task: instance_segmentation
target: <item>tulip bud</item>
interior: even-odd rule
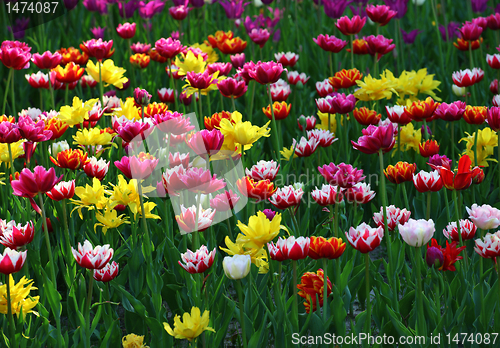
[[[429,267],[433,267],[433,266],[438,269],[443,265],[444,260],[444,256],[442,252],[439,248],[435,247],[430,247],[427,249],[426,260],[426,261]]]
[[[231,256],[226,256],[223,261],[223,268],[226,276],[233,280],[238,280],[243,278],[247,276],[250,271],[251,267],[251,259],[250,255],[237,255]]]
[[[270,209],[265,209],[262,211],[266,216],[271,222],[273,220],[276,214],[276,212]]]
[[[426,138],[425,137],[425,125],[422,125],[421,129],[422,137]],[[432,134],[431,129],[428,125],[427,127],[427,133],[430,137]]]
[[[150,101],[152,97],[152,95],[148,93],[145,89],[142,89],[138,87],[134,89],[134,99],[137,105],[138,104],[140,106],[146,106],[150,104]]]
[[[66,140],[65,140],[58,142],[54,142],[49,149],[49,153],[54,157],[57,158],[57,154],[61,152],[69,149],[69,145]]]
[[[305,116],[303,115],[301,115],[298,120],[299,123],[302,128],[302,129],[306,129],[307,124],[307,120]]]
[[[466,88],[464,87],[458,87],[457,85],[453,84],[452,86],[452,90],[454,94],[458,97],[462,97],[465,96],[466,92]]]

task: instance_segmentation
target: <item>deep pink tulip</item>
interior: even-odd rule
[[[457,121],[461,119],[465,111],[466,106],[465,102],[461,101],[457,101],[452,103],[448,104],[444,102],[440,104],[436,110],[434,115],[438,118],[440,118],[446,121]]]
[[[354,35],[359,33],[365,24],[366,22],[366,17],[364,18],[359,17],[361,16],[356,15],[351,18],[344,16],[338,19],[335,25],[344,35]]]
[[[232,68],[232,63],[227,63],[217,62],[215,63],[209,64],[208,63],[207,68],[210,74],[214,74],[217,70],[219,72],[219,76],[228,76]]]
[[[270,37],[270,33],[267,29],[257,28],[253,28],[248,34],[251,40],[256,44],[262,49]]]
[[[392,44],[393,40],[385,38],[383,35],[373,36],[375,35],[371,35],[365,38],[366,43],[367,41],[368,53],[372,55],[378,54],[377,59],[380,59],[382,55],[384,55],[390,52],[395,49],[395,44]]]
[[[138,42],[136,43],[131,45],[130,47],[132,51],[134,54],[141,53],[148,53],[151,48],[151,45],[149,44],[145,44]]]
[[[62,57],[60,53],[58,52],[52,53],[49,51],[47,51],[42,54],[37,53],[33,54],[32,60],[35,65],[40,69],[53,69],[58,66],[61,62],[62,61]]]
[[[391,150],[395,146],[394,129],[392,122],[387,125],[383,126],[375,126],[371,125],[366,128],[362,130],[363,135],[359,138],[357,143],[351,140],[351,142],[354,148],[364,153],[368,154],[372,154],[377,153],[381,150],[385,153]]]
[[[150,123],[139,121],[129,121],[119,124],[115,129],[118,135],[124,142],[129,143],[133,141],[141,141],[146,139],[150,135],[154,128],[152,127]]]
[[[198,155],[204,158],[214,155],[220,150],[224,141],[224,136],[218,129],[208,130],[205,129],[198,132],[195,132],[186,142],[189,147]]]
[[[134,93],[133,94],[135,103],[140,106],[146,106],[150,103],[152,96],[147,90],[138,87],[134,89]]]
[[[474,41],[478,40],[481,35],[483,31],[483,28],[474,23],[467,22],[467,23],[462,26],[459,30],[461,34],[461,38],[464,40],[469,41]]]
[[[212,199],[210,201],[210,207],[214,209],[218,212],[222,212],[232,210],[239,200],[240,198],[237,194],[232,192],[232,190],[229,190],[217,195]]]
[[[153,122],[154,124],[160,131],[174,135],[180,135],[190,131],[196,127],[193,125],[191,125],[190,119],[185,118],[182,113],[174,112],[168,110],[164,113],[154,115]]]
[[[348,188],[352,187],[364,179],[363,170],[359,170],[350,164],[340,163],[338,166],[333,163],[328,164],[317,168],[320,173],[330,185],[334,185],[339,186],[343,188]]]
[[[123,156],[121,160],[119,161],[115,161],[114,163],[117,168],[122,172],[124,176],[128,178],[129,180],[132,179],[132,175],[130,167],[130,161],[128,156]]]
[[[499,30],[500,28],[500,13],[496,13],[487,17],[487,25],[489,29],[494,30]]]
[[[45,193],[51,190],[63,177],[63,174],[58,178],[53,167],[48,170],[41,166],[36,166],[33,171],[27,168],[24,168],[19,175],[19,178],[12,181],[11,184],[15,195],[25,197],[31,198],[35,196],[39,193]]]
[[[243,66],[245,62],[245,54],[243,53],[238,53],[240,54],[235,54],[230,56],[230,60],[234,68],[237,69],[243,67]]]
[[[24,264],[26,259],[27,254],[27,250],[21,252],[11,249],[7,247],[1,255],[0,253],[0,273],[7,275],[20,271]]]
[[[381,25],[379,26],[384,26],[388,24],[391,19],[397,15],[397,11],[393,11],[389,6],[383,5],[368,5],[366,8],[366,12],[368,17],[375,23],[377,23]]]
[[[159,160],[147,153],[142,152],[137,155],[130,156],[129,160],[130,172],[133,179],[142,180],[146,179],[150,176],[157,165]]]
[[[1,123],[0,121],[0,143],[13,143],[19,141],[22,137],[19,128],[17,124],[6,121],[2,121]]]
[[[342,114],[346,114],[350,112],[355,109],[354,108],[356,103],[356,98],[351,94],[346,96],[343,92],[342,94],[337,94],[337,96],[330,100],[334,111],[334,113]]]
[[[114,53],[114,49],[112,49],[113,44],[113,40],[108,41],[104,41],[101,39],[92,39],[84,42],[80,46],[81,49],[91,57],[95,57],[98,61],[102,61],[103,59],[111,57]]]
[[[159,54],[163,57],[168,59],[172,59],[173,58],[180,53],[183,47],[180,41],[170,38],[164,39],[166,38],[161,38],[155,42],[155,48],[158,54]]]
[[[334,36],[320,34],[317,38],[313,38],[313,41],[325,51],[330,52],[337,53],[341,51],[347,44],[347,41],[342,40],[337,38]]]
[[[222,80],[218,81],[217,85],[221,94],[226,97],[231,98],[238,98],[242,96],[246,93],[247,89],[247,84],[243,81],[239,81],[233,78],[229,78]]]
[[[213,74],[212,74],[207,70],[205,70],[205,71],[201,73],[191,72],[192,71],[188,72],[187,71],[186,78],[192,88],[203,90],[201,89],[207,89],[211,84],[215,84],[219,81],[218,80],[213,78]]]
[[[494,107],[496,106],[489,108],[487,112],[487,122],[490,128],[491,128],[495,131],[496,131],[500,130],[500,107]]]
[[[17,70],[25,69],[29,68],[31,56],[31,47],[25,44],[18,41],[3,41],[0,47],[0,60],[7,68],[11,68]]]
[[[173,19],[180,21],[185,19],[191,9],[187,6],[188,2],[187,0],[184,5],[180,4],[182,5],[171,7],[169,8],[169,12]]]
[[[93,278],[98,281],[104,282],[108,282],[112,280],[118,275],[119,271],[119,264],[114,261],[111,263],[107,263],[103,268],[99,269],[94,269],[93,274]]]
[[[119,36],[124,39],[130,39],[134,37],[136,33],[136,23],[128,23],[128,22],[123,24],[119,24],[116,30]]]
[[[255,66],[253,70],[248,70],[248,75],[259,83],[264,84],[274,83],[278,81],[284,69],[283,68],[282,64],[271,61],[269,62],[258,62]]]
[[[192,192],[207,194],[212,193],[216,191],[225,187],[226,183],[221,179],[217,179],[215,173],[212,177],[210,170],[202,168],[192,167],[185,171],[185,174],[179,178],[185,185],[188,190]]]

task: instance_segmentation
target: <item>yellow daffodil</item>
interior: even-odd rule
[[[71,202],[77,206],[72,211],[72,212],[77,209],[80,217],[83,221],[83,216],[81,210],[85,207],[90,210],[97,209],[103,209],[108,201],[108,200],[105,196],[105,188],[97,178],[93,178],[92,185],[91,187],[87,183],[85,187],[79,186],[75,188],[75,195],[81,199],[78,200],[71,199]]]
[[[179,68],[178,75],[182,76],[187,74],[187,72],[191,72],[200,73],[206,70],[206,63],[203,59],[202,55],[195,56],[192,51],[188,51],[186,55],[182,55],[184,59],[180,61],[179,57],[175,57],[175,65]]]
[[[24,155],[24,151],[23,144],[25,141],[24,139],[17,142],[11,144],[12,158],[13,160],[23,155]],[[10,167],[10,158],[8,148],[8,144],[0,143],[0,164],[2,163],[6,163],[7,167],[11,168]]]
[[[414,149],[415,151],[419,151],[419,145],[422,139],[422,134],[419,128],[415,129],[413,124],[410,123],[400,128],[401,133],[400,137],[401,147],[402,151],[407,151],[410,149]],[[397,149],[397,147],[394,148]]]
[[[91,99],[85,102],[85,103],[77,97],[75,96],[73,100],[72,106],[65,105],[61,107],[59,114],[59,119],[63,122],[72,127],[77,124],[81,124],[82,123],[89,118],[89,112],[94,106],[98,101],[98,99]]]
[[[487,167],[489,166],[488,161],[498,162],[494,159],[489,157],[494,154],[494,149],[498,144],[498,137],[497,133],[490,128],[485,128],[482,130],[478,130],[477,145],[477,162],[478,166],[482,166]],[[475,131],[471,136],[469,133],[465,132],[468,136],[461,139],[459,142],[466,141],[466,148],[463,153],[464,155],[468,155],[472,161],[473,165],[475,162],[474,150],[475,136]]]
[[[270,137],[270,130],[268,127],[270,121],[266,123],[263,127],[260,127],[253,125],[248,121],[243,122],[241,113],[236,111],[232,113],[232,119],[234,123],[226,119],[221,120],[219,129],[224,136],[224,142],[226,142],[226,137],[228,137],[227,142],[237,144],[240,152],[242,147],[245,150],[251,149],[253,143],[254,143],[262,137]]]
[[[259,249],[278,236],[280,230],[285,228],[281,224],[281,214],[277,213],[271,221],[267,217],[264,213],[259,211],[256,215],[251,216],[247,226],[240,221],[238,221],[237,226],[243,235],[241,237],[238,241],[245,243],[248,243],[247,246]]]
[[[429,96],[438,101],[442,100],[435,94],[434,89],[439,91],[438,87],[441,83],[440,81],[436,81],[433,74],[429,75],[427,73],[427,69],[425,68],[417,71],[403,71],[398,79],[391,78],[392,74],[387,69],[386,76],[390,79],[397,80],[397,85],[395,88],[401,99],[409,98],[412,101],[418,100],[417,96],[420,94],[424,94]]]
[[[119,118],[123,116],[130,120],[134,121],[135,120],[139,120],[141,117],[141,113],[139,108],[135,106],[134,98],[130,97],[126,99],[125,104],[121,99],[120,102],[121,107],[119,108],[114,109],[113,114],[113,116],[115,116]]]
[[[29,313],[39,314],[33,311],[33,308],[39,303],[39,296],[30,297],[30,290],[37,290],[37,288],[33,286],[33,280],[28,280],[24,275],[16,285],[11,274],[9,276],[11,304],[11,311],[19,317],[22,309],[23,317],[24,317]],[[0,313],[4,314],[8,314],[7,297],[7,284],[0,285]]]
[[[281,156],[282,154],[282,159],[289,161],[291,156],[292,156],[292,152],[294,154],[293,158],[297,158],[298,157],[294,152],[293,146],[292,146],[289,148],[284,147],[282,151],[280,151]]]
[[[196,43],[192,45],[191,46],[191,47],[200,49],[202,51],[208,55],[206,62],[207,65],[218,61],[219,57],[215,50],[209,45],[205,43]]]
[[[320,123],[316,124],[316,128],[318,129],[327,130],[329,129],[328,124],[328,115],[329,114],[318,111],[317,114],[320,120]],[[330,114],[330,128],[331,132],[335,134],[337,129],[337,125],[336,114]],[[341,116],[341,125],[345,124],[344,123],[344,118],[342,114]]]
[[[127,335],[122,338],[122,342],[123,348],[150,348],[144,344],[144,336],[139,336],[132,333]]]
[[[173,330],[168,323],[164,322],[164,329],[172,336],[178,339],[187,339],[191,341],[201,335],[204,331],[208,331],[215,332],[215,330],[208,326],[209,322],[209,311],[205,310],[202,316],[199,307],[192,307],[191,313],[184,313],[181,321],[179,315],[175,315],[174,320],[174,326]]]
[[[101,64],[101,74],[103,83],[107,86],[112,85],[118,88],[123,88],[123,84],[127,82],[129,78],[122,76],[126,71],[125,69],[115,66],[113,60],[107,59],[102,63],[98,62],[98,64]],[[89,60],[86,68],[88,73],[95,81],[100,82],[99,66],[94,64],[92,60]]]
[[[110,208],[110,206],[107,206],[104,211],[104,214],[98,212],[96,215],[96,219],[101,223],[96,223],[94,226],[94,232],[96,232],[97,226],[102,226],[102,232],[106,235],[107,230],[112,228],[116,228],[124,224],[130,224],[127,217],[123,214],[118,216],[118,212],[114,208]]]
[[[397,94],[396,88],[398,84],[397,80],[387,69],[384,74],[380,75],[381,79],[376,79],[370,75],[367,76],[362,80],[355,81],[360,88],[353,95],[360,100],[365,101],[374,101],[379,100],[384,98],[391,99],[393,93]]]
[[[74,141],[73,144],[77,144],[83,146],[94,146],[101,145],[101,146],[113,144],[112,141],[113,136],[109,133],[103,130],[97,129],[99,128],[95,128],[89,129],[85,128],[82,130],[78,130],[76,134],[73,137]]]

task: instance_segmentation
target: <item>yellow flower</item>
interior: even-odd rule
[[[294,152],[293,146],[292,146],[289,148],[284,147],[282,151],[280,151],[281,156],[282,154],[282,159],[289,161],[291,156],[292,156],[292,152],[294,154],[293,158],[297,158],[298,157]]]
[[[5,182],[2,180],[5,180],[1,177],[3,177],[5,173],[0,173],[0,185],[5,185]]]
[[[182,62],[177,56],[175,60],[175,64],[179,69],[177,74],[182,76],[189,72],[202,73],[206,68],[206,63],[203,59],[202,55],[198,55],[197,58],[192,51],[188,51],[186,55],[182,54],[183,58],[184,58]]]
[[[124,77],[123,75],[126,71],[125,69],[115,66],[113,60],[108,59],[103,62],[105,63],[98,62],[101,66],[101,72],[102,80],[105,84],[105,86],[109,86],[110,84],[118,88],[123,88],[123,84],[127,82],[128,78]],[[95,81],[100,82],[99,73],[99,66],[95,65],[92,60],[89,60],[86,67],[87,73],[93,77]]]
[[[112,228],[116,228],[124,224],[131,224],[127,220],[128,218],[123,214],[119,216],[117,210],[107,205],[103,214],[99,212],[96,215],[96,219],[101,223],[96,223],[94,226],[94,232],[96,232],[97,226],[103,226],[102,230],[105,235],[107,230]]]
[[[118,185],[109,184],[113,187],[113,191],[106,191],[106,193],[110,195],[109,199],[111,207],[116,207],[116,205],[121,205],[128,206],[134,215],[138,214],[140,207],[140,201],[138,192],[137,181],[136,179],[132,179],[128,182],[122,175],[118,175]],[[148,193],[154,190],[153,186],[148,186],[142,188],[144,194]],[[143,195],[143,198],[147,198],[147,197]],[[145,208],[147,213],[149,211]]]
[[[236,243],[232,242],[230,238],[226,235],[225,241],[227,248],[220,247],[221,250],[225,252],[230,256],[235,255],[249,255],[251,258],[251,262],[260,268],[263,264],[263,262],[266,263],[267,257],[267,251],[263,248],[255,248],[251,246],[247,243],[241,240],[245,237],[243,234],[239,233],[236,239]]]
[[[202,317],[201,314],[200,309],[196,307],[192,307],[191,314],[187,313],[187,312],[183,314],[183,321],[181,321],[179,315],[175,315],[174,320],[174,330],[168,323],[164,322],[164,328],[168,334],[178,339],[187,339],[191,341],[200,335],[202,332],[207,331],[215,332],[215,330],[208,326],[209,322],[209,311],[205,310]]]
[[[108,145],[113,144],[112,141],[113,136],[109,133],[105,131],[101,131],[100,129],[96,128],[89,129],[85,128],[82,130],[78,130],[77,133],[73,137],[74,141],[73,144],[77,144],[83,146],[87,146]]]
[[[151,212],[156,206],[157,205],[153,202],[144,202],[145,217],[148,219],[161,219],[160,216],[151,213]],[[140,205],[138,205],[138,212],[141,217],[142,217],[142,210]]]
[[[135,106],[134,98],[130,97],[127,97],[125,103],[121,100],[120,99],[120,103],[121,107],[119,108],[114,109],[113,114],[115,116],[119,118],[124,115],[128,120],[136,121],[134,120],[139,120],[141,117],[140,109],[139,108]]]
[[[93,185],[91,186],[87,184],[85,187],[79,186],[75,188],[75,195],[81,199],[78,200],[71,199],[71,202],[78,206],[72,210],[72,212],[77,209],[80,217],[83,221],[83,216],[81,211],[84,206],[90,210],[97,209],[102,209],[106,207],[107,199],[105,196],[105,188],[97,178],[93,178]]]
[[[400,128],[401,134],[400,139],[402,151],[407,151],[410,149],[414,149],[415,151],[419,151],[419,144],[421,143],[422,135],[420,129],[415,129],[413,124],[410,123]],[[396,151],[392,154],[394,155]],[[397,150],[397,147],[394,148]]]
[[[259,211],[256,215],[251,216],[247,226],[240,221],[238,221],[237,226],[243,235],[236,241],[247,243],[247,247],[260,248],[264,247],[270,241],[277,237],[281,229],[286,229],[281,224],[281,214],[277,212],[271,222],[263,212]]]
[[[489,167],[488,161],[498,162],[494,159],[488,157],[494,154],[494,149],[498,144],[498,134],[489,128],[485,128],[482,130],[478,130],[477,145],[477,160],[478,166]],[[459,142],[466,141],[466,148],[463,153],[469,156],[473,164],[475,163],[474,148],[475,136],[475,132],[470,136],[469,133],[465,132],[468,136],[461,139]]]
[[[384,98],[389,99],[391,98],[393,93],[397,94],[396,88],[399,82],[394,77],[390,71],[386,70],[384,74],[380,75],[381,79],[376,79],[369,75],[362,80],[355,81],[360,88],[354,93],[355,97],[363,101],[374,101],[379,100]]]
[[[329,114],[318,111],[317,114],[320,119],[321,123],[316,124],[316,128],[318,129],[327,130],[329,129],[328,124],[328,115]],[[331,132],[335,134],[336,132],[337,127],[336,114],[330,114],[330,128]],[[345,124],[344,123],[343,120],[345,119],[344,118],[341,114],[341,125]]]
[[[208,55],[208,57],[206,61],[206,64],[210,64],[218,61],[219,57],[215,50],[209,45],[205,43],[200,44],[196,43],[192,45],[190,46],[194,48],[198,48],[202,51]]]
[[[33,280],[28,280],[24,275],[15,285],[13,277],[10,273],[9,278],[10,287],[11,305],[11,311],[19,317],[22,309],[23,319],[29,313],[39,314],[31,310],[39,303],[39,296],[30,297],[30,290],[37,290],[37,288],[33,286]],[[0,285],[0,313],[4,314],[8,314],[7,299],[7,284]]]
[[[191,87],[189,80],[186,80],[187,84],[182,87],[185,92],[187,96],[189,96],[195,93],[199,92],[203,95],[207,95],[209,91],[218,90],[217,84],[215,80],[219,81],[225,79],[225,76],[218,76],[220,71],[216,71],[211,75],[210,79],[210,83],[208,87],[209,88],[199,90],[196,88]]]
[[[250,149],[254,143],[262,137],[270,137],[270,129],[268,127],[270,121],[266,123],[263,127],[260,127],[253,125],[248,121],[243,122],[241,113],[234,111],[232,114],[232,119],[234,123],[226,119],[221,120],[219,129],[224,136],[224,143],[240,145],[238,147],[241,153],[242,149],[246,150]]]
[[[145,336],[139,336],[132,333],[127,335],[122,338],[122,342],[123,348],[149,348],[149,346],[147,346],[143,343],[144,337]]]
[[[19,141],[14,143],[11,143],[12,159],[14,160],[19,157],[23,155],[24,155],[24,149],[22,144],[26,141],[23,139]],[[1,162],[6,163],[7,167],[11,168],[10,167],[10,160],[8,148],[8,144],[0,143],[0,165],[2,163]]]
[[[76,96],[73,98],[73,102],[72,106],[65,105],[61,107],[59,114],[59,119],[63,122],[71,126],[82,123],[89,118],[89,112],[94,106],[98,101],[98,99],[91,99],[85,102],[85,103]]]

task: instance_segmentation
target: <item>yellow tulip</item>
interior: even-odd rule
[[[91,99],[85,102],[85,103],[76,96],[73,99],[72,107],[67,105],[62,106],[59,112],[59,119],[63,122],[72,127],[77,124],[81,124],[82,123],[89,118],[89,112],[94,106],[98,101],[98,99]]]
[[[109,133],[96,128],[89,129],[85,128],[82,130],[78,130],[76,134],[73,137],[74,141],[73,144],[77,144],[83,146],[87,146],[108,145],[113,144],[112,142],[113,136]]]
[[[201,315],[200,309],[196,307],[192,307],[191,313],[183,313],[182,322],[179,315],[175,315],[174,320],[174,326],[173,330],[168,323],[164,322],[164,329],[172,336],[178,339],[187,339],[191,341],[201,335],[204,331],[208,331],[215,332],[215,330],[208,326],[209,322],[209,311],[207,310],[204,311],[203,315]]]
[[[478,130],[477,145],[477,160],[478,166],[489,167],[489,161],[497,162],[497,160],[489,157],[494,154],[494,147],[498,146],[498,137],[497,133],[490,128],[485,128],[482,130]],[[475,137],[475,131],[471,136],[469,133],[465,132],[468,136],[461,139],[459,142],[466,141],[466,148],[463,153],[469,156],[473,163],[475,163],[474,149]]]
[[[26,141],[23,139],[19,141],[11,144],[12,158],[13,160],[23,155],[24,155],[24,151],[23,144]],[[7,166],[10,167],[10,160],[8,148],[8,144],[0,143],[0,163],[6,163]]]
[[[113,60],[108,59],[103,62],[105,63],[98,62],[101,66],[101,74],[103,83],[107,86],[112,85],[118,88],[123,88],[123,84],[127,82],[128,78],[124,77],[123,75],[126,71],[125,69],[115,66]],[[95,81],[100,82],[99,66],[94,64],[92,60],[89,60],[86,68],[88,73]]]
[[[96,223],[94,226],[94,232],[96,232],[97,226],[102,226],[102,230],[105,236],[108,229],[112,228],[116,228],[124,224],[131,224],[127,220],[128,218],[123,214],[118,216],[118,212],[114,208],[110,208],[110,206],[106,206],[105,210],[103,214],[99,212],[96,215],[96,219],[101,223]]]
[[[144,341],[144,336],[139,336],[132,333],[127,335],[122,338],[122,342],[123,348],[149,348],[149,346],[146,346],[143,341]]]
[[[72,199],[69,201],[78,206],[73,209],[71,213],[75,210],[78,210],[79,216],[83,221],[83,216],[81,210],[85,207],[90,210],[97,209],[103,209],[107,204],[108,200],[105,196],[105,188],[97,178],[93,178],[92,185],[91,187],[87,183],[85,187],[79,186],[75,188],[75,195],[81,199],[77,200]]]
[[[253,143],[254,143],[262,137],[270,137],[270,130],[268,127],[270,121],[266,123],[263,127],[260,127],[253,125],[248,121],[243,122],[241,113],[236,111],[232,113],[232,119],[234,123],[226,119],[221,120],[219,129],[224,136],[224,142],[240,145],[239,150],[241,153],[241,146],[245,150],[251,149]]]
[[[281,214],[277,213],[271,221],[267,217],[263,212],[259,211],[256,215],[251,216],[247,226],[240,221],[238,221],[237,226],[243,235],[239,235],[237,241],[238,242],[246,243],[246,246],[258,249],[262,248],[269,242],[279,235],[281,229],[286,229],[281,224]]]
[[[28,280],[24,275],[16,285],[11,274],[9,276],[11,304],[11,311],[19,317],[22,309],[23,317],[24,319],[28,313],[32,313],[34,307],[39,303],[39,296],[30,297],[30,290],[37,290],[37,288],[33,286],[33,280]],[[4,314],[8,314],[7,299],[7,284],[0,285],[0,313]]]

